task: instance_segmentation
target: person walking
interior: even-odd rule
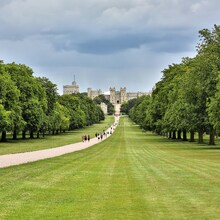
[[[82,135],[82,142],[86,141],[85,140],[85,135]]]
[[[90,142],[90,135],[88,135],[88,142]]]

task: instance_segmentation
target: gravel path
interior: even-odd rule
[[[18,165],[27,163],[41,160],[55,157],[74,152],[82,150],[90,147],[103,141],[112,135],[108,135],[107,137],[104,137],[102,141],[97,138],[94,138],[89,141],[91,142],[81,142],[60,147],[49,149],[23,153],[13,154],[4,155],[0,156],[0,168],[3,168]],[[119,117],[118,119],[116,116],[114,125],[113,125],[106,131],[108,132],[112,131],[112,133],[113,133],[118,124]]]

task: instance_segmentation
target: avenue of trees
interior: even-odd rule
[[[197,55],[193,58],[183,58],[181,63],[169,65],[167,68],[162,71],[163,75],[162,79],[156,84],[151,96],[142,97],[122,105],[122,110],[129,115],[132,120],[141,126],[142,129],[149,130],[163,135],[167,135],[171,138],[176,139],[188,140],[192,142],[195,140],[195,133],[198,134],[198,142],[203,144],[203,136],[206,132],[210,136],[209,145],[215,145],[215,137],[220,131],[220,26],[215,25],[212,30],[204,29],[199,32],[200,38],[200,42],[197,47]]]
[[[59,96],[57,92],[57,85],[53,84],[50,80],[44,77],[40,78],[33,76],[33,72],[32,69],[25,65],[15,63],[5,64],[0,60],[0,125],[1,141],[6,141],[7,137],[7,133],[12,133],[14,140],[17,140],[18,134],[22,134],[22,138],[25,139],[28,133],[32,139],[35,134],[38,139],[40,134],[45,135],[45,133],[52,134],[58,134],[67,130],[71,130],[99,122],[105,118],[104,113],[98,105],[85,95],[81,94]]]

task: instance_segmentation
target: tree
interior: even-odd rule
[[[136,103],[133,107],[129,112],[129,115],[130,117],[133,121],[141,126],[141,128],[145,128],[144,121],[146,117],[146,111],[148,104],[149,106],[150,100],[150,96],[143,96],[138,98],[137,97]]]
[[[122,103],[121,108],[121,112],[127,115],[129,115],[129,112],[134,106],[136,104],[137,98],[129,100],[126,102]]]
[[[0,99],[4,109],[9,113],[7,119],[7,126],[3,127],[2,128],[2,141],[6,141],[6,132],[8,131],[12,131],[13,133],[13,137],[15,140],[17,136],[17,132],[21,130],[23,128],[24,124],[22,117],[21,107],[19,102],[20,92],[13,81],[12,80],[9,74],[5,65],[3,62],[0,62]]]
[[[212,123],[214,130],[216,130],[219,134],[220,130],[220,75],[219,73],[217,87],[217,93],[216,91],[215,96],[210,99],[210,103],[209,101],[207,108],[208,106],[207,112],[208,110],[209,121],[211,125]]]
[[[23,119],[25,122],[25,126],[23,130],[23,138],[27,137],[26,136],[26,132],[29,131],[30,133],[30,138],[34,138],[34,132],[39,132],[44,120],[47,109],[47,104],[46,93],[45,89],[39,81],[33,76],[33,72],[31,68],[24,65],[12,63],[5,66],[15,84],[20,91],[19,102],[20,107],[21,105]]]
[[[0,105],[0,131],[2,131],[2,136],[1,141],[4,142],[6,141],[6,133],[4,132],[8,126],[9,122],[9,116],[10,112],[5,110],[3,105],[1,103]]]
[[[69,111],[66,107],[62,105],[57,102],[56,102],[54,106],[53,110],[50,115],[49,118],[49,122],[50,124],[49,127],[51,131],[52,129],[52,133],[54,136],[55,132],[57,134],[62,131],[65,132],[65,130],[69,129],[70,123],[70,118]]]
[[[99,105],[102,103],[105,103],[107,105],[108,111],[108,115],[113,115],[115,111],[114,108],[114,106],[110,101],[106,99],[104,95],[100,95],[93,100],[97,105]]]
[[[51,117],[54,112],[54,109],[58,99],[58,92],[57,85],[52,83],[48,78],[44,77],[38,77],[37,79],[44,89],[45,89],[46,93],[47,106],[46,110],[43,115],[43,123],[41,123],[41,126],[39,130],[40,131],[43,133],[43,137],[45,135],[45,131],[49,130],[50,126],[49,123],[50,115]],[[39,131],[38,133],[38,138],[39,136]]]
[[[217,85],[219,72],[220,72],[220,26],[214,25],[214,27],[211,31],[207,29],[204,29],[199,32],[200,34],[201,43],[198,46],[198,55],[201,59],[202,57],[202,66],[205,71],[200,71],[204,74],[199,76],[206,81],[202,83],[204,84],[200,83],[204,86],[204,90],[206,101],[205,103],[207,108],[206,109],[207,118],[206,122],[208,126],[208,130],[210,134],[210,140],[209,144],[214,145],[215,143],[214,138],[215,130],[214,132],[215,122],[213,125],[213,118],[212,118],[214,114],[211,113],[211,111],[215,111],[214,106],[217,106],[214,101],[217,97],[216,92],[218,93],[218,89],[216,85]],[[207,116],[211,116],[211,121]]]
[[[59,103],[67,108],[69,112],[70,120],[70,130],[77,129],[75,128],[80,128],[86,125],[86,115],[82,110],[80,104],[80,99],[77,97],[73,95],[64,95],[60,97],[59,98]]]
[[[46,114],[49,115],[50,115],[50,114],[53,110],[58,99],[58,92],[57,85],[51,82],[48,78],[44,77],[38,77],[37,79],[41,84],[43,88],[44,88],[46,92],[47,106]]]

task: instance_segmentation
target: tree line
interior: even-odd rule
[[[35,77],[31,68],[23,64],[18,64],[14,63],[6,64],[2,61],[0,61],[0,123],[1,141],[4,142],[7,140],[7,133],[11,132],[14,140],[18,139],[18,134],[21,133],[24,140],[28,133],[32,139],[35,134],[38,139],[42,133],[42,135],[49,134],[58,134],[66,131],[91,125],[105,119],[104,114],[100,107],[85,94],[64,95],[60,96],[58,93],[57,85],[51,82],[48,78],[42,77]]]
[[[199,31],[200,42],[197,46],[197,55],[193,58],[183,58],[181,62],[182,63],[170,65],[162,71],[163,75],[161,79],[154,88],[151,96],[145,96],[129,102],[122,105],[122,111],[128,114],[133,121],[140,125],[142,129],[149,130],[162,135],[168,135],[169,138],[176,139],[188,140],[192,142],[195,141],[195,133],[198,133],[198,142],[203,144],[203,137],[205,133],[209,134],[209,145],[215,145],[215,137],[220,131],[220,26],[214,25],[213,30],[204,29]]]

